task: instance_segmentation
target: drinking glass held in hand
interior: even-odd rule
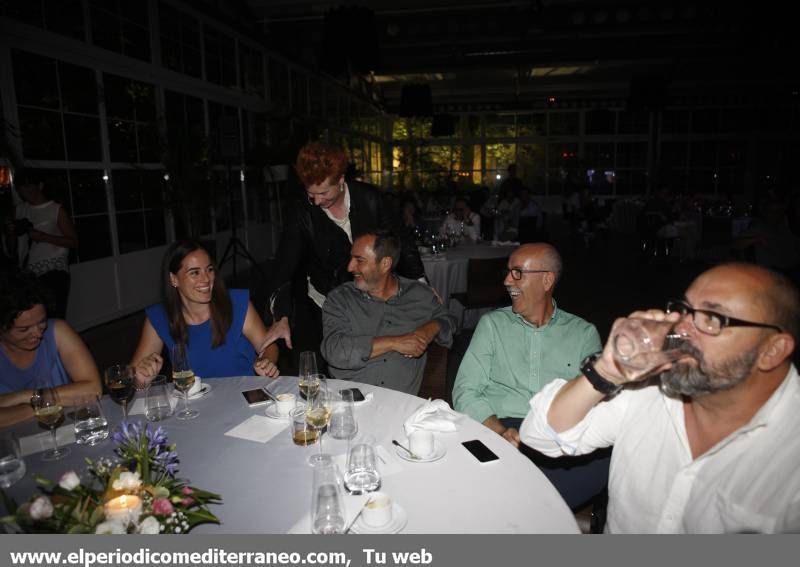
[[[298,384],[300,395],[303,399],[308,399],[309,393],[313,394],[316,390],[318,383],[314,378],[317,374],[317,367],[315,353],[312,351],[304,351],[300,353],[299,364],[299,377]]]
[[[686,335],[678,333],[675,329],[676,322],[672,320],[660,320],[630,317],[620,323],[613,331],[612,345],[614,357],[620,369],[628,380],[636,380],[651,373],[660,367],[677,361],[688,354],[680,348],[686,339]]]
[[[184,410],[175,415],[177,418],[183,420],[190,420],[196,418],[200,413],[196,410],[189,409],[189,397],[188,393],[195,381],[195,375],[189,364],[187,351],[185,345],[175,343],[171,349],[172,375],[175,388],[183,393],[184,397]]]
[[[110,396],[115,402],[121,404],[123,408],[124,419],[128,419],[128,403],[134,397],[136,389],[136,376],[134,367],[123,365],[113,365],[106,369],[104,377],[106,386]]]
[[[331,398],[325,381],[320,379],[318,389],[316,393],[313,397],[309,397],[306,409],[306,420],[309,426],[310,426],[319,432],[319,454],[309,457],[309,463],[313,465],[319,462],[323,459],[322,450],[322,443],[323,431],[328,424],[330,419],[332,409],[331,404]]]
[[[53,448],[43,454],[42,459],[48,461],[61,459],[70,453],[70,448],[59,448],[57,440],[57,427],[63,423],[65,416],[63,407],[60,400],[60,397],[55,387],[50,387],[44,389],[38,390],[31,400],[31,404],[36,418],[40,426],[50,431],[52,439]]]

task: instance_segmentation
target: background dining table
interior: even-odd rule
[[[383,475],[382,487],[408,515],[403,533],[579,533],[575,518],[547,478],[511,444],[466,415],[461,419],[456,432],[436,433],[436,438],[446,451],[443,457],[433,462],[409,462],[399,457],[391,440],[407,443],[402,424],[427,400],[379,387],[328,379],[329,388],[359,387],[368,399],[355,406],[359,432],[353,443],[372,435]],[[164,427],[180,458],[179,477],[188,479],[193,486],[221,494],[224,504],[210,507],[223,523],[200,525],[192,533],[307,533],[313,471],[306,458],[319,450],[318,444],[303,447],[292,444],[288,418],[271,419],[265,416],[265,406],[249,407],[241,391],[267,386],[272,393],[297,392],[297,377],[283,376],[275,380],[258,377],[238,377],[202,380],[210,388],[204,396],[189,402],[201,414],[193,421],[178,421],[174,416],[158,423]],[[70,456],[55,462],[43,462],[40,451],[26,456],[27,475],[7,491],[20,503],[35,492],[34,473],[56,481],[67,470],[85,471],[85,459],[112,455],[114,443],[109,439],[93,447],[72,444]],[[481,464],[460,442],[480,438],[500,459]],[[246,421],[257,430],[273,437],[264,443],[235,437],[226,434]],[[324,435],[322,448],[343,466],[348,443]],[[112,431],[121,422],[121,409],[105,396],[101,401]],[[31,420],[12,428],[20,438],[43,431]],[[344,500],[351,518],[364,501],[349,495]],[[129,419],[143,421],[145,416],[135,413]],[[134,413],[144,402],[133,403]]]
[[[468,263],[471,258],[496,258],[509,257],[520,243],[507,243],[501,244],[483,241],[481,242],[461,242],[455,246],[447,248],[444,253],[434,255],[430,253],[421,254],[427,278],[432,287],[438,292],[444,303],[460,323],[459,328],[474,328],[478,320],[488,309],[480,310],[476,309],[465,313],[462,305],[458,302],[450,299],[452,293],[466,292],[468,284],[467,277]],[[502,280],[502,274],[497,274],[498,279]]]

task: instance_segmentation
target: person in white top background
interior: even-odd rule
[[[675,363],[662,365],[630,382],[614,358],[611,338],[602,352],[588,357],[581,366],[581,375],[573,381],[555,380],[534,397],[519,434],[522,442],[550,456],[588,453],[599,447],[613,445],[610,469],[607,532],[618,533],[769,533],[800,531],[800,411],[800,377],[791,359],[798,336],[800,300],[796,287],[784,276],[753,264],[730,263],[705,271],[690,285],[682,299],[669,302],[668,312],[653,310],[632,313],[631,317],[672,321],[676,332],[688,338],[680,349],[685,354]],[[622,319],[617,319],[609,336],[613,336]]]
[[[78,247],[78,236],[70,216],[62,205],[48,198],[45,193],[45,177],[34,171],[26,170],[16,175],[14,184],[22,202],[16,206],[15,221],[7,223],[6,229],[11,237],[16,236],[19,264],[21,268],[33,272],[52,293],[55,309],[49,314],[55,318],[65,318],[70,285],[69,262],[69,249]]]
[[[472,241],[478,240],[481,233],[481,221],[480,216],[472,211],[466,198],[458,197],[454,200],[453,210],[444,220],[440,231],[443,236],[449,233],[458,235],[462,235]]]

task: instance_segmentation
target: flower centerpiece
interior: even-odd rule
[[[10,515],[1,519],[5,523],[16,524],[21,531],[29,533],[90,533],[113,534],[135,533],[146,534],[168,533],[175,534],[186,533],[201,523],[219,523],[218,518],[207,508],[211,504],[221,504],[219,495],[190,486],[187,480],[176,477],[179,462],[174,445],[169,445],[164,428],[123,421],[113,435],[115,457],[92,461],[87,458],[87,474],[83,482],[75,471],[65,472],[57,483],[40,477],[36,478],[41,493],[19,507],[3,494]]]

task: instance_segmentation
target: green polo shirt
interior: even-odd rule
[[[602,349],[600,338],[595,326],[579,317],[558,309],[554,300],[554,311],[549,321],[541,327],[534,326],[507,307],[491,312],[481,318],[459,368],[453,391],[454,408],[481,422],[493,415],[499,417],[525,417],[529,410],[529,400],[548,383],[557,378],[572,379],[580,374],[580,364],[583,358]]]

